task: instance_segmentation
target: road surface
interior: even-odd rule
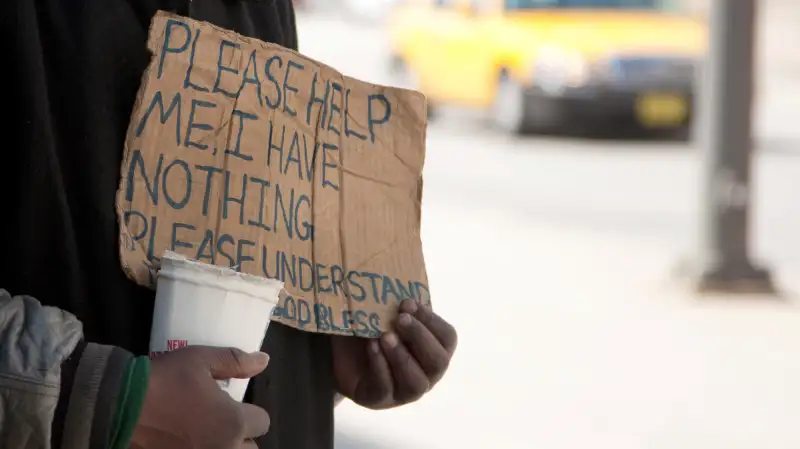
[[[692,250],[700,173],[697,152],[684,144],[575,140],[556,138],[518,139],[487,129],[473,113],[452,110],[429,128],[423,206],[423,240],[436,310],[452,321],[460,331],[460,347],[447,378],[418,404],[386,412],[366,411],[346,402],[337,409],[337,449],[545,448],[550,449],[795,449],[800,446],[800,314],[794,303],[754,299],[738,302],[694,299],[670,278],[672,267]],[[755,165],[754,253],[774,268],[781,286],[791,291],[800,281],[800,154],[800,132],[793,115],[784,114],[798,88],[785,78],[769,86],[771,104],[762,98],[759,111],[760,152]],[[383,72],[384,44],[378,29],[353,30],[336,21],[302,17],[301,51],[352,76],[379,83],[391,83]]]

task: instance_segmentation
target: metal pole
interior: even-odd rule
[[[769,272],[752,264],[748,248],[749,220],[752,143],[752,101],[754,86],[755,59],[754,55],[757,0],[712,0],[709,28],[710,45],[708,58],[703,68],[700,89],[698,135],[704,158],[704,188],[701,212],[701,261],[698,288],[702,291],[729,292],[774,292]]]

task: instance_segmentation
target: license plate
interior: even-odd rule
[[[687,100],[683,96],[670,94],[644,94],[639,97],[636,102],[635,109],[637,120],[644,126],[650,128],[663,128],[676,127],[682,125],[686,120],[688,113],[688,107]]]

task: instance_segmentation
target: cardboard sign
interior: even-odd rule
[[[331,68],[285,48],[245,37],[205,23],[161,12],[152,21],[148,46],[154,56],[143,78],[127,135],[116,207],[120,225],[121,264],[128,276],[139,284],[154,287],[160,257],[167,249],[203,262],[232,267],[245,273],[283,280],[287,288],[272,319],[305,331],[373,337],[391,328],[400,301],[415,297],[428,304],[430,298],[420,236],[420,209],[426,126],[426,99],[418,92],[374,85],[346,77]]]

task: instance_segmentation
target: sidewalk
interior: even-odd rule
[[[650,242],[568,229],[553,229],[525,222],[508,212],[471,207],[436,190],[426,197],[424,239],[436,310],[453,321],[460,332],[460,349],[444,382],[419,404],[381,413],[364,411],[347,402],[338,408],[337,428],[344,434],[364,439],[363,446],[338,445],[336,449],[425,449],[532,448],[555,449],[795,449],[800,446],[800,365],[800,315],[796,305],[757,298],[728,300],[698,300],[667,277],[676,256],[674,248],[664,248]],[[480,280],[503,275],[496,285]]]

